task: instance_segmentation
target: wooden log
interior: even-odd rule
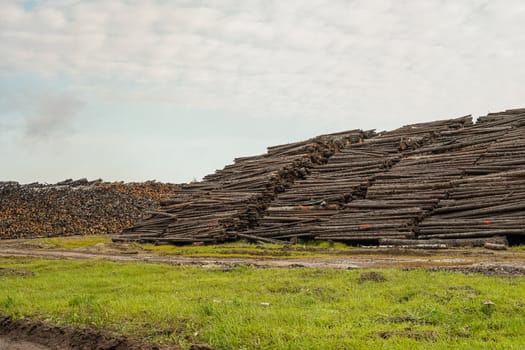
[[[247,239],[251,241],[258,241],[266,243],[279,244],[288,245],[292,243],[285,241],[263,237],[247,234],[237,232],[235,235],[241,238]]]
[[[443,244],[449,247],[483,247],[487,243],[492,243],[497,244],[508,245],[508,241],[505,237],[498,236],[483,238],[461,239],[420,239],[416,240],[412,239],[397,239],[383,238],[379,239],[379,245],[398,246],[407,246],[421,244]]]

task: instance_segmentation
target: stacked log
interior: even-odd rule
[[[525,214],[525,207],[523,206],[525,164],[525,110],[512,110],[497,114],[490,114],[486,117],[480,118],[479,125],[489,125],[493,128],[497,127],[509,129],[489,146],[486,151],[473,166],[466,169],[464,177],[458,181],[454,181],[446,199],[440,201],[436,209],[418,225],[416,231],[419,239],[476,239],[482,237],[491,237],[504,236],[508,237],[525,236],[525,220],[521,219]]]
[[[472,176],[492,174],[496,173],[525,168],[525,127],[520,127],[512,130],[507,133],[490,146],[486,153],[479,159],[476,165],[466,170],[466,175]]]
[[[474,125],[469,116],[450,120],[409,125],[393,131],[374,134],[357,131],[327,135],[302,142],[269,148],[267,154],[236,159],[234,163],[196,183],[181,187],[170,200],[164,202],[160,211],[126,231],[118,240],[131,240],[179,242],[217,242],[241,237],[264,241],[307,239],[338,240],[351,242],[402,243],[409,239],[419,244],[446,246],[439,239],[451,240],[448,246],[461,245],[501,244],[505,240],[499,236],[521,235],[523,207],[521,203],[524,185],[518,171],[525,163],[524,110],[512,110],[481,117]]]
[[[377,133],[370,131],[353,130],[320,136],[305,141],[270,147],[265,154],[235,159],[234,163],[205,177],[203,181],[181,185],[163,184],[155,182],[127,184],[85,180],[67,180],[53,185],[0,183],[0,238],[81,234],[113,234],[129,227],[114,240],[180,243],[203,242],[220,242],[240,238],[272,242],[302,238],[355,242],[372,241],[379,244],[408,246],[407,240],[427,246],[481,245],[502,244],[506,238],[525,237],[525,125],[525,109],[489,114],[473,124],[470,116],[449,120],[408,125],[393,131]]]
[[[147,211],[157,209],[161,198],[176,189],[178,185],[161,183],[152,181],[142,183],[104,182],[102,180],[90,181],[83,179],[75,181],[68,180],[52,185],[35,183],[26,185],[22,185],[16,182],[8,182],[0,183],[0,239],[97,234],[116,234],[147,215]]]
[[[480,237],[525,235],[525,170],[516,170],[506,172],[475,177],[471,177],[455,181],[447,199],[441,201],[432,214],[420,223],[417,232],[420,238],[476,238]]]
[[[179,191],[174,193],[172,199],[163,202],[160,211],[124,231],[122,235],[113,238],[117,241],[135,241],[180,243],[195,242],[219,242],[237,238],[236,232],[244,231],[255,226],[269,204],[277,194],[286,190],[297,180],[306,177],[314,166],[323,164],[346,144],[359,142],[374,133],[352,130],[346,132],[320,136],[306,141],[271,147],[266,154],[235,159],[234,163],[204,178],[202,182],[182,186]]]
[[[151,212],[152,216],[134,225],[131,230],[126,230],[123,235],[113,238],[117,241],[131,241],[180,243],[205,242],[221,242],[230,238],[228,232],[239,227],[254,219],[254,212],[249,209],[257,204],[253,193],[222,191],[198,191],[185,193],[181,191],[178,197],[165,202],[159,210]]]
[[[267,216],[261,219],[258,227],[250,232],[258,237],[269,237],[275,239],[312,238],[316,236],[320,239],[347,239],[352,227],[361,227],[354,222],[347,222],[349,210],[350,206],[358,200],[364,198],[369,187],[375,182],[378,175],[386,172],[401,160],[404,152],[416,149],[432,142],[440,131],[460,129],[472,123],[470,117],[463,117],[458,119],[409,125],[390,132],[383,132],[377,136],[356,144],[349,144],[339,153],[330,158],[327,164],[315,167],[307,179],[296,182],[290,190],[280,194],[267,211]],[[323,238],[328,227],[330,238]],[[382,229],[386,230],[388,225],[381,224]],[[354,215],[355,220],[360,209]],[[397,211],[397,215],[404,215]]]
[[[434,142],[418,149],[407,152],[402,160],[386,172],[377,175],[374,182],[368,189],[366,198],[346,204],[346,210],[342,211],[314,230],[316,239],[326,239],[350,241],[377,241],[383,239],[406,239],[415,238],[418,233],[418,224],[425,217],[431,214],[441,201],[447,199],[457,180],[464,178],[468,169],[476,165],[492,145],[516,128],[516,119],[513,115],[511,118],[503,118],[505,122],[497,118],[463,128],[444,131],[437,135]]]
[[[462,174],[462,167],[473,164],[479,158],[481,151],[469,151],[463,152],[456,152],[452,154],[435,154],[420,156],[410,156],[403,159],[387,172],[378,175],[373,183],[368,189],[366,199],[353,201],[346,205],[345,209],[315,230],[316,239],[326,239],[351,241],[376,240],[383,238],[414,238],[413,229],[420,219],[437,205],[440,199],[446,198],[448,191],[452,186],[451,181],[460,178]]]

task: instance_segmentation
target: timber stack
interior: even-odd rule
[[[493,142],[503,135],[508,130],[485,128],[471,124],[464,127],[444,131],[437,135],[433,142],[417,149],[404,153],[402,159],[387,171],[377,175],[374,182],[368,189],[366,198],[346,204],[346,208],[316,230],[316,239],[327,239],[353,241],[375,241],[379,239],[400,239],[415,238],[417,224],[426,216],[433,211],[441,200],[446,199],[454,181],[464,176],[464,169],[473,165]]]
[[[459,119],[411,125],[389,132],[384,132],[359,144],[350,144],[329,160],[327,164],[317,167],[307,179],[299,182],[290,190],[278,196],[268,210],[267,216],[262,219],[260,226],[252,233],[259,237],[268,237],[278,239],[297,239],[298,237],[312,239],[363,240],[361,228],[365,225],[356,222],[365,222],[370,225],[369,221],[356,217],[349,220],[349,216],[343,216],[339,214],[361,213],[373,220],[362,207],[353,211],[349,209],[356,203],[365,204],[369,189],[376,181],[379,175],[389,172],[403,157],[404,153],[432,143],[441,131],[462,128],[472,120],[464,117]],[[394,208],[394,212],[384,211],[375,219],[383,226],[382,233],[388,232],[384,229],[386,219],[390,220],[388,225],[392,225],[390,214],[395,215],[397,220],[408,212],[404,210],[399,210],[400,204],[392,203],[386,209]],[[419,209],[414,213],[419,215]]]
[[[277,194],[286,191],[297,180],[306,178],[314,166],[323,164],[347,144],[358,143],[373,135],[372,131],[351,130],[346,132],[321,136],[305,141],[277,146],[267,148],[268,152],[262,155],[234,159],[234,163],[205,177],[202,182],[183,185],[173,195],[171,199],[163,201],[161,209],[150,217],[137,223],[119,236],[113,238],[117,241],[131,241],[180,243],[203,242],[220,242],[238,238],[245,231],[257,225],[269,204]]]
[[[119,241],[141,241],[174,243],[219,242],[242,238],[266,242],[293,242],[299,239],[336,240],[359,244],[412,245],[461,245],[476,246],[525,239],[525,139],[525,109],[490,114],[473,123],[471,116],[433,122],[408,125],[393,131],[381,132],[353,130],[348,132],[320,136],[306,141],[269,148],[267,154],[236,159],[234,163],[196,183],[181,186],[154,214],[114,238]]]
[[[418,236],[422,239],[457,239],[499,236],[505,236],[512,240],[520,241],[524,237],[525,225],[525,129],[525,118],[511,121],[518,126],[510,129],[506,134],[491,145],[475,164],[465,170],[466,176],[453,182],[452,187],[447,198],[440,201],[436,209],[420,223],[417,229]]]
[[[119,233],[125,228],[149,214],[146,212],[157,210],[159,203],[163,196],[174,191],[179,186],[172,184],[167,184],[154,181],[139,183],[105,182],[101,180],[89,181],[85,179],[75,180],[67,180],[54,184],[41,184],[37,183],[22,185],[16,182],[0,182],[0,239],[80,235],[94,235],[107,234],[111,235]]]

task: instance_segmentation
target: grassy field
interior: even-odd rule
[[[390,270],[272,269],[258,269],[247,267],[228,269],[211,269],[137,263],[116,263],[104,261],[79,261],[23,259],[0,259],[0,313],[18,317],[27,316],[63,324],[101,327],[120,334],[135,336],[160,343],[171,343],[187,347],[192,343],[206,343],[218,349],[522,349],[525,342],[525,278],[502,278],[444,272]],[[485,305],[489,300],[495,305]]]

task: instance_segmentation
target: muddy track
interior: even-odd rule
[[[139,262],[160,263],[173,265],[213,267],[246,265],[258,267],[278,267],[285,268],[296,267],[319,268],[340,268],[344,269],[353,268],[362,268],[387,265],[392,262],[391,258],[316,258],[312,259],[294,258],[283,259],[275,258],[242,258],[220,257],[196,257],[174,256],[166,256],[140,253],[132,254],[99,253],[80,251],[52,250],[54,251],[24,249],[16,248],[0,248],[0,257],[32,257],[52,259],[100,259],[119,262]],[[417,259],[412,258],[408,259],[397,258],[396,261],[400,262],[413,263],[419,261],[423,262],[425,259]]]
[[[64,259],[83,260],[87,259],[104,260],[119,262],[135,262],[158,263],[179,266],[226,267],[245,265],[263,268],[267,267],[288,268],[332,268],[343,269],[366,268],[423,268],[482,273],[486,272],[490,275],[525,275],[525,253],[505,252],[497,254],[489,251],[458,250],[442,251],[424,251],[402,250],[387,251],[379,250],[366,253],[343,255],[338,254],[321,258],[278,258],[200,257],[177,256],[149,254],[142,252],[121,252],[110,250],[97,251],[92,249],[48,250],[8,245],[0,245],[0,257],[30,257],[50,259]]]

